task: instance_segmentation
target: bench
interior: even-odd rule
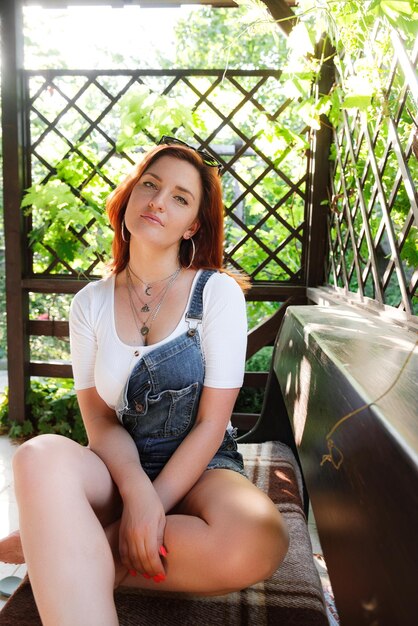
[[[275,424],[275,435],[295,450],[301,463],[342,625],[415,626],[418,621],[418,352],[416,332],[354,307],[339,304],[330,306],[294,306],[287,309],[275,347],[268,395],[265,399],[271,415],[283,414],[282,403],[286,406],[291,424]],[[260,425],[260,436],[266,427]]]
[[[320,584],[313,561],[306,519],[310,498],[342,626],[415,626],[418,613],[418,596],[416,589],[418,562],[417,512],[418,508],[418,396],[417,392],[418,354],[417,333],[354,307],[335,304],[331,306],[289,306],[276,341],[260,419],[251,431],[240,438],[240,448],[244,455],[251,479],[271,496],[285,516],[290,529],[291,544],[287,557],[272,579],[239,593],[217,598],[188,598],[164,594],[145,595],[138,592],[117,592],[121,624],[219,624],[276,624],[298,626],[328,623]],[[0,615],[0,625],[36,626],[39,622],[33,621],[34,605],[27,581]]]
[[[248,476],[257,486],[266,491],[278,506],[288,525],[290,537],[290,546],[285,559],[272,578],[242,591],[218,597],[189,596],[159,592],[145,593],[135,590],[118,590],[115,595],[117,610],[121,626],[216,626],[223,624],[230,626],[276,626],[327,626],[328,622],[322,588],[313,559],[312,548],[302,502],[302,481],[297,461],[289,447],[282,443],[269,441],[261,443],[240,443],[240,449],[244,456]],[[27,577],[8,601],[0,614],[0,626],[42,626]]]

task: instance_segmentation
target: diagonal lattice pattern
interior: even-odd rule
[[[418,81],[416,71],[418,55],[418,38],[409,55],[395,30],[391,33],[392,53],[376,61],[381,75],[385,77],[385,113],[371,119],[353,109],[345,112],[342,125],[335,133],[335,163],[332,178],[332,193],[329,232],[328,280],[335,287],[347,293],[354,292],[361,300],[372,298],[382,306],[396,307],[409,317],[418,314],[418,197],[416,186],[418,179]],[[346,63],[347,75],[351,75],[350,63]]]
[[[302,282],[302,246],[305,225],[306,157],[278,153],[274,138],[275,130],[291,102],[279,94],[280,72],[195,70],[181,71],[98,71],[80,72],[50,71],[26,72],[26,95],[29,114],[31,182],[52,189],[52,195],[42,201],[35,195],[30,203],[29,235],[33,244],[32,265],[34,274],[51,275],[83,275],[90,277],[100,272],[106,257],[111,237],[103,215],[105,197],[138,158],[139,147],[119,149],[118,138],[121,128],[121,109],[126,98],[145,86],[153,93],[171,99],[200,118],[193,130],[193,145],[212,150],[224,164],[225,225],[226,263],[247,272],[253,281]],[[150,128],[143,131],[151,144],[156,138]]]

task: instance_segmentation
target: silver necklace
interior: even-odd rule
[[[176,269],[172,274],[165,278],[152,282],[147,282],[142,279],[130,268],[130,272],[145,286],[145,295],[147,296],[151,296],[151,290],[156,284],[169,280],[174,276],[177,275],[179,268]]]
[[[180,267],[172,274],[168,283],[164,289],[161,297],[154,310],[145,321],[140,320],[134,304],[133,298],[132,289],[128,282],[127,283],[129,300],[132,313],[138,333],[144,340],[144,345],[147,345],[147,337],[156,318],[161,308],[165,298],[169,290],[179,275],[182,268]],[[141,327],[138,322],[142,323]]]
[[[164,289],[164,287],[156,294],[154,298],[147,303],[141,298],[136,289],[132,279],[131,272],[128,264],[126,268],[126,274],[127,284],[128,288],[130,286],[133,292],[138,300],[140,304],[140,312],[150,312],[152,307],[151,306],[157,299],[162,293]]]

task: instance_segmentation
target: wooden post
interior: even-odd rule
[[[296,15],[285,0],[263,0],[267,6],[272,16],[277,22],[278,27],[282,30],[287,37],[297,22]]]
[[[24,140],[25,130],[23,110],[24,105],[23,88],[23,53],[22,8],[21,0],[2,0],[0,8],[1,24],[1,56],[2,60],[1,95],[2,101],[4,208],[4,213],[6,276],[6,296],[9,396],[9,415],[12,420],[23,421],[25,416],[25,401],[26,389],[29,383],[29,341],[25,328],[28,317],[28,293],[22,290],[22,278],[24,274],[24,253],[21,202],[22,194],[25,183]]]
[[[329,159],[332,136],[332,130],[330,122],[325,116],[321,116],[321,126],[319,130],[313,132],[311,143],[308,182],[307,205],[307,230],[305,234],[305,243],[304,247],[305,253],[304,264],[307,287],[315,287],[323,284],[324,280],[325,257],[327,248],[327,219],[329,208],[328,204],[323,203],[329,199],[330,181],[330,170]],[[334,70],[332,58],[332,49],[325,35],[318,44],[316,53],[318,57],[323,55],[326,60],[322,66],[320,79],[316,87],[319,95],[328,94],[334,81]]]

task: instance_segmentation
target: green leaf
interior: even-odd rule
[[[356,108],[362,111],[366,111],[371,104],[372,98],[370,95],[359,95],[355,96],[346,96],[341,106],[346,109]]]

